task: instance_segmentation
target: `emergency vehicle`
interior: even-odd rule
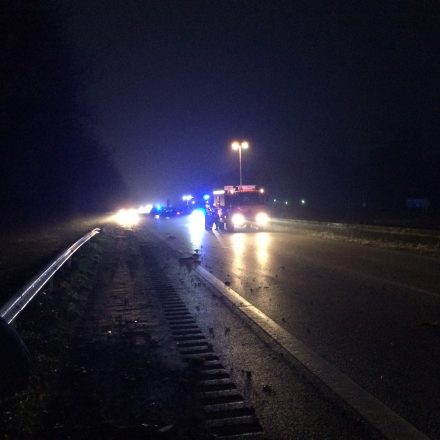
[[[215,223],[218,229],[233,232],[239,228],[254,227],[262,231],[267,225],[269,221],[268,211],[266,205],[266,195],[264,189],[255,185],[241,185],[237,186],[229,185],[220,190],[213,191],[213,200],[212,205],[213,209],[213,213],[210,224]]]

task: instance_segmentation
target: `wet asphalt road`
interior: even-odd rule
[[[166,239],[173,235],[175,244],[189,253],[199,248],[202,258],[202,265],[223,281],[229,281],[232,288],[293,335],[431,438],[440,438],[440,373],[440,259],[338,241],[314,238],[299,229],[289,232],[240,232],[233,234],[205,231],[185,218],[155,221],[148,219],[147,224]]]

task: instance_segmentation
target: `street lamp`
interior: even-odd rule
[[[233,150],[238,150],[239,154],[240,177],[240,186],[242,186],[242,161],[241,157],[242,153],[241,154],[242,149],[246,149],[245,150],[249,148],[249,143],[245,141],[241,142],[238,142],[236,141],[231,144]]]

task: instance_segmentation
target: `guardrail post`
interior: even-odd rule
[[[30,353],[22,340],[16,331],[2,318],[0,318],[0,396],[4,397],[12,394],[26,387],[29,379],[30,367]]]

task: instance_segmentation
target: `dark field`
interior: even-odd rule
[[[57,256],[61,252],[90,230],[103,224],[103,218],[84,218],[67,222],[54,224],[46,227],[6,232],[0,235],[0,280],[1,284],[0,297],[0,305],[4,304],[18,290]]]

